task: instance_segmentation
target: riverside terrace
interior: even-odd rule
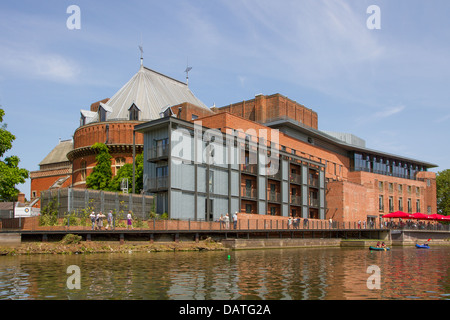
[[[105,241],[109,240],[122,242],[126,240],[135,241],[198,241],[209,237],[219,241],[227,239],[269,239],[292,238],[309,239],[318,238],[363,239],[402,240],[404,232],[414,233],[415,239],[433,239],[447,241],[450,237],[450,225],[445,225],[438,223],[432,223],[419,226],[414,224],[404,225],[393,224],[383,221],[369,225],[356,222],[339,222],[314,219],[296,219],[290,221],[286,218],[271,216],[266,216],[262,218],[255,218],[254,215],[239,213],[236,228],[231,221],[228,225],[222,222],[182,220],[157,220],[135,221],[133,227],[127,228],[125,219],[115,222],[116,227],[107,229],[106,220],[102,228],[93,230],[90,221],[85,221],[84,225],[76,225],[64,224],[64,219],[59,219],[58,225],[50,226],[39,226],[39,217],[26,218],[4,219],[0,221],[0,234],[15,233],[20,235],[22,240],[41,241],[58,241],[67,234],[79,234],[85,241],[98,240]]]

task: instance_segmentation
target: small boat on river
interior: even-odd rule
[[[388,247],[375,247],[371,246],[370,245],[369,250],[374,251],[388,251],[391,249]]]
[[[424,244],[422,245],[416,244],[416,246],[415,244],[416,248],[423,249],[428,249],[430,248],[428,244]]]

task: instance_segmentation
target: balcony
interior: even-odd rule
[[[241,188],[241,196],[245,198],[256,199],[257,197],[257,189],[255,188]]]
[[[169,145],[163,145],[159,146],[151,148],[148,149],[147,160],[147,161],[152,162],[154,162],[162,160],[167,159],[169,154]]]
[[[164,176],[162,177],[152,178],[148,178],[147,181],[147,189],[149,192],[153,192],[164,191],[168,189],[168,176]]]
[[[242,164],[241,167],[241,172],[244,173],[257,174],[257,170],[258,168],[256,164]]]
[[[301,184],[301,175],[293,173],[291,173],[290,176],[290,183],[297,184]]]
[[[297,195],[290,195],[290,204],[293,205],[298,205],[298,206],[302,205],[302,203],[301,196]]]
[[[319,180],[320,179],[316,178],[309,177],[308,182],[309,186],[316,188],[320,187],[319,186]]]
[[[278,170],[277,173],[273,174],[274,175],[269,175],[268,172],[269,174],[269,170],[267,170],[267,177],[270,179],[279,180],[281,180],[281,170]]]
[[[309,198],[309,206],[312,207],[319,207],[319,199],[313,198]]]
[[[268,200],[272,202],[280,202],[281,200],[281,194],[278,192],[269,192],[268,196]]]

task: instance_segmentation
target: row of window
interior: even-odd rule
[[[382,157],[377,155],[365,154],[355,152],[351,157],[351,161],[350,165],[352,171],[363,171],[397,177],[409,179],[414,179],[417,172],[423,171],[427,171],[427,168],[421,165],[415,164],[405,161],[391,159],[386,157]]]
[[[408,185],[405,189],[403,185],[404,184],[397,184],[397,188],[396,188],[398,193],[401,194],[406,190],[409,196],[410,195],[411,195],[413,191],[413,189],[416,194],[416,196],[420,196],[421,190],[420,192],[420,187],[416,187]],[[378,184],[379,192],[384,192],[386,184],[382,181],[379,181]],[[393,193],[395,191],[394,187],[394,183],[389,183],[387,184],[389,193]]]
[[[128,120],[131,121],[139,121],[139,117],[140,111],[138,107],[134,104],[128,109]],[[103,122],[107,121],[107,111],[101,106],[100,105],[97,112],[98,116],[98,120],[99,122]],[[83,115],[81,115],[80,124],[82,126],[86,125],[86,117]]]
[[[399,197],[398,200],[397,204],[397,208],[396,210],[394,198],[393,196],[389,196],[388,201],[388,205],[389,207],[387,208],[389,212],[402,211],[406,210],[407,213],[413,213],[413,202],[411,198],[407,198],[406,205],[404,208],[404,204],[403,197]],[[381,212],[385,212],[384,195],[379,195],[379,211]],[[421,203],[420,199],[416,199],[415,202],[415,212],[421,212]],[[431,206],[427,206],[427,213],[431,215]]]

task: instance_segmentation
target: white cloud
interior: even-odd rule
[[[386,108],[385,109],[375,113],[373,116],[373,118],[378,119],[387,118],[392,116],[403,111],[405,108],[405,106],[396,106],[392,107]]]
[[[3,73],[9,73],[22,78],[29,78],[56,81],[74,81],[80,73],[80,68],[74,61],[55,53],[47,53],[32,49],[22,49],[14,48],[14,49],[3,46],[4,47],[0,47],[0,68]]]
[[[242,20],[247,27],[247,34],[264,53],[270,53],[270,56],[278,58],[276,62],[283,62],[293,68],[293,71],[302,71],[302,77],[310,79],[321,79],[349,73],[348,67],[356,67],[361,63],[383,57],[384,49],[365,24],[366,14],[365,10],[356,11],[343,1],[322,1],[318,0],[304,1],[283,1],[283,5],[275,1],[243,1],[230,3],[230,7],[238,19]]]

